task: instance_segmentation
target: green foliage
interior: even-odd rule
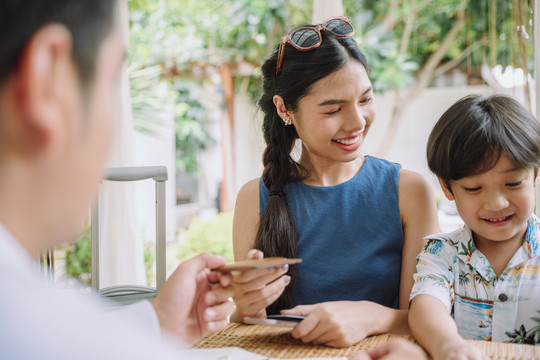
[[[65,246],[61,249],[64,253],[65,269],[66,274],[80,281],[85,284],[90,285],[91,283],[91,258],[92,254],[91,243],[91,226],[87,225],[77,240],[73,244]],[[144,256],[144,265],[148,284],[155,284],[155,244],[152,242],[146,242],[143,244]]]
[[[248,62],[258,67],[279,41],[281,34],[294,25],[310,23],[313,1],[295,0],[205,0],[178,0],[173,2],[164,0],[131,0],[129,4],[131,17],[131,58],[146,65],[161,64],[166,71],[172,66],[175,70],[189,74],[194,68],[209,65],[220,67],[223,63],[235,64]],[[410,0],[392,8],[393,26],[381,33],[381,25],[391,8],[392,0],[343,0],[345,14],[351,17],[356,26],[361,47],[367,54],[372,67],[371,75],[377,89],[407,86],[416,70],[422,66],[429,55],[439,48],[443,39],[456,21],[461,0]],[[523,20],[516,18],[517,3],[501,0],[465,0],[466,25],[462,27],[445,55],[445,61],[460,57],[468,46],[479,41],[485,42],[467,58],[468,65],[474,69],[489,60],[493,49],[497,62],[503,65],[521,65],[516,28],[523,26],[523,33],[527,44],[532,46],[531,12],[526,1],[522,3]],[[411,37],[405,54],[397,54],[407,19],[414,15]],[[529,50],[526,61],[531,61],[533,54]],[[493,32],[496,37],[486,42]],[[256,68],[251,76],[258,77]]]
[[[202,91],[197,91],[196,84],[185,81],[177,80],[173,87],[176,96],[174,109],[175,121],[176,164],[178,171],[192,173],[197,171],[197,154],[208,146],[216,142],[205,129],[204,124],[208,119],[209,115],[208,107],[204,106],[199,99],[199,93]]]
[[[188,229],[182,230],[179,234],[179,238],[180,244],[177,251],[177,256],[181,261],[186,260],[194,256],[203,251],[220,256],[225,256],[230,262],[234,258],[232,244],[232,225],[233,213],[221,213],[210,220],[205,221],[198,217],[194,217]]]
[[[65,261],[65,268],[66,274],[81,281],[89,286],[91,282],[91,229],[89,224],[81,234],[78,239],[74,244],[64,247]]]
[[[156,280],[156,272],[155,263],[156,259],[155,252],[155,242],[143,242],[144,261],[145,271],[147,283],[151,286],[155,286]]]
[[[130,80],[130,89],[132,108],[135,126],[137,130],[143,133],[156,135],[157,131],[156,126],[162,126],[167,123],[163,120],[166,115],[165,111],[167,104],[172,101],[166,97],[159,95],[159,91],[160,79],[162,70],[161,67],[156,65],[147,67],[140,67],[132,63],[128,68],[128,72]]]
[[[199,86],[191,81],[177,79],[173,85],[161,80],[162,66],[156,65],[141,68],[133,64],[128,67],[130,82],[131,98],[135,127],[140,132],[153,135],[158,135],[157,127],[166,125],[167,114],[166,109],[171,108],[174,115],[175,127],[176,165],[178,171],[192,173],[197,171],[197,154],[208,146],[216,142],[204,128],[204,123],[208,120],[209,106],[204,106],[198,99],[200,95]],[[160,86],[170,90],[164,95],[160,95]]]
[[[409,60],[404,56],[399,54],[396,42],[392,40],[388,33],[381,33],[377,27],[367,32],[364,36],[356,38],[356,40],[369,61],[369,74],[373,84],[375,91],[380,92],[390,88],[402,88],[411,83],[413,79],[413,72],[418,69],[419,63]]]

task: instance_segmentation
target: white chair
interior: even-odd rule
[[[166,281],[166,236],[165,213],[165,183],[168,179],[167,167],[163,166],[145,166],[141,167],[128,167],[110,168],[106,169],[105,181],[115,181],[119,182],[136,181],[148,179],[155,180],[156,209],[156,288],[152,287],[135,285],[116,285],[100,289],[99,266],[99,204],[97,201],[92,210],[91,221],[92,257],[91,268],[91,286],[94,291],[98,292],[102,295],[123,303],[127,303],[138,300],[152,298],[161,286]]]

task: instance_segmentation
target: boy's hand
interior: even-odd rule
[[[392,339],[384,344],[368,351],[359,353],[352,356],[349,360],[426,360],[426,353],[417,345],[403,339]]]
[[[482,353],[482,351],[473,345],[464,340],[460,339],[457,341],[450,341],[441,346],[440,349],[436,349],[433,353],[433,360],[489,360],[489,357]]]

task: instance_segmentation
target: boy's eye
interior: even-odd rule
[[[512,183],[505,184],[507,185],[505,186],[512,187],[516,187],[522,184],[523,180],[518,182]]]
[[[478,187],[470,188],[464,187],[464,190],[468,192],[475,192],[480,190],[481,188],[482,187]]]

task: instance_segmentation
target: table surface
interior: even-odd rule
[[[391,335],[387,334],[369,337],[351,347],[343,348],[335,348],[323,345],[304,344],[290,335],[291,329],[283,327],[274,327],[258,325],[250,325],[235,323],[231,323],[227,328],[209,335],[194,346],[200,348],[237,347],[265,356],[282,359],[288,359],[312,357],[348,357],[357,352],[369,349],[384,343],[393,337],[399,337],[414,342],[413,338],[409,336]],[[480,349],[493,360],[540,360],[540,346],[522,345],[468,340]]]

